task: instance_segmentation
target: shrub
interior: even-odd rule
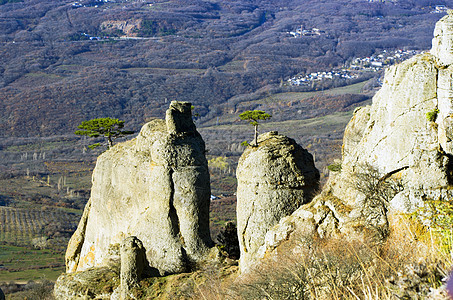
[[[281,255],[277,258],[266,261],[240,281],[236,281],[235,285],[230,287],[234,294],[230,299],[425,299],[434,293],[442,295],[446,298],[445,290],[441,289],[442,281],[447,275],[451,259],[446,260],[439,257],[433,257],[429,250],[433,245],[425,244],[415,239],[409,231],[410,226],[399,223],[385,243],[373,246],[366,240],[362,242],[352,242],[345,239],[322,239],[304,238],[295,243],[298,251],[294,251],[287,257]],[[404,218],[404,222],[411,222],[411,218]],[[302,251],[300,245],[306,245]]]
[[[350,184],[357,191],[364,195],[364,199],[361,208],[361,212],[359,217],[360,221],[371,233],[378,241],[386,238],[388,234],[388,226],[387,213],[389,203],[397,193],[403,190],[403,184],[401,180],[393,178],[390,174],[383,175],[375,168],[368,164],[357,165],[357,171],[353,175]]]
[[[439,111],[437,108],[431,111],[426,113],[426,119],[431,122],[435,122],[437,118],[437,116],[439,112]]]
[[[228,258],[239,259],[240,255],[240,251],[238,238],[236,225],[232,222],[227,222],[224,229],[217,236],[217,242],[220,246],[221,250],[226,252]]]
[[[341,163],[334,163],[328,166],[327,167],[328,170],[334,172],[340,172],[342,168],[342,167]]]

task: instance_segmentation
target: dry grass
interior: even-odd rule
[[[300,251],[292,251],[267,260],[252,272],[227,283],[219,276],[210,276],[210,281],[198,287],[191,297],[195,299],[370,299],[425,299],[429,298],[440,299],[448,299],[446,292],[442,286],[452,262],[451,252],[439,246],[440,241],[415,219],[407,216],[396,216],[391,218],[391,234],[384,243],[372,245],[368,243],[347,241],[343,239],[314,239],[310,237],[301,238],[298,242]]]

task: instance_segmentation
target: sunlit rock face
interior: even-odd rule
[[[243,273],[260,258],[258,251],[263,244],[266,232],[284,217],[290,215],[303,204],[309,202],[318,188],[319,173],[314,164],[312,155],[291,139],[275,132],[269,132],[259,136],[257,147],[248,147],[239,160],[237,171],[238,186],[237,193],[237,209],[238,235],[240,246],[240,268]]]
[[[361,239],[371,234],[380,239],[385,238],[388,231],[388,216],[393,213],[409,213],[424,205],[427,200],[453,200],[453,24],[453,16],[451,12],[435,25],[432,51],[422,54],[387,69],[382,88],[373,98],[372,105],[356,109],[351,120],[345,129],[342,152],[342,158],[330,175],[328,182],[320,194],[308,204],[303,205],[290,216],[284,218],[274,227],[267,232],[259,252],[262,258],[265,254],[277,253],[277,249],[296,232],[304,235],[325,237],[332,236],[351,239]],[[363,188],[364,184],[372,182],[377,186],[391,186],[395,183],[393,190],[378,189],[380,203],[369,201],[376,193],[367,195]],[[362,188],[356,183],[361,181]]]
[[[450,12],[438,22],[434,31],[433,46],[430,53],[421,54],[386,70],[383,88],[374,96],[372,106],[358,110],[346,128],[344,139],[342,170],[331,183],[333,194],[354,206],[360,196],[346,180],[356,173],[359,166],[367,164],[378,170],[383,177],[391,175],[400,179],[404,187],[396,197],[390,201],[390,207],[398,211],[409,212],[422,205],[424,200],[432,199],[436,200],[449,199],[451,195],[453,146],[452,142],[453,132],[453,83],[452,79],[453,47],[453,17]]]
[[[453,13],[453,11],[449,10],[448,15],[442,18],[436,25],[434,32],[434,37],[432,41],[432,45],[431,54],[435,56],[440,60],[443,65],[449,65],[453,63],[453,19],[451,16]]]
[[[103,266],[111,259],[118,255],[115,250],[125,237],[134,236],[141,241],[146,252],[146,258],[151,268],[157,269],[161,275],[186,271],[190,265],[203,259],[205,254],[212,245],[209,228],[210,180],[205,153],[205,143],[197,131],[191,117],[191,104],[186,102],[172,102],[166,114],[166,120],[154,120],[144,125],[137,138],[114,146],[99,157],[93,173],[91,196],[77,230],[69,243],[66,255],[67,272],[81,271],[93,267]]]

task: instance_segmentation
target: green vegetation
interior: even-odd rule
[[[362,82],[335,88],[327,89],[323,91],[298,92],[287,92],[275,94],[270,97],[265,97],[258,100],[257,99],[257,103],[265,103],[271,100],[273,101],[281,101],[285,102],[297,99],[301,100],[320,95],[321,94],[336,96],[340,95],[353,94],[359,94],[362,92],[363,88],[369,81],[362,81]]]
[[[240,255],[240,250],[237,232],[237,228],[234,222],[227,222],[224,228],[217,236],[216,241],[218,245],[220,250],[226,252],[225,256],[234,259],[239,259]]]
[[[0,282],[21,281],[35,280],[41,278],[46,278],[50,280],[55,280],[64,270],[64,258],[61,252],[55,252],[54,250],[46,249],[39,250],[28,247],[12,246],[13,245],[0,244]]]
[[[439,110],[436,107],[435,109],[431,111],[426,113],[426,119],[431,122],[435,122],[437,118],[438,112],[439,114]]]
[[[340,172],[342,167],[341,163],[334,163],[332,164],[327,166],[328,170],[332,171],[333,172]]]
[[[429,231],[424,228],[423,233],[420,238],[428,239],[430,238],[436,240],[439,246],[435,250],[445,255],[449,255],[449,253],[453,247],[453,201],[427,200],[424,206],[420,208],[410,216],[416,220],[418,220],[423,224],[429,226]]]
[[[90,39],[89,36],[81,34],[82,33],[76,33],[72,34],[66,37],[70,41],[77,41],[88,40]]]
[[[251,111],[246,111],[240,114],[239,116],[241,120],[243,120],[247,121],[252,125],[254,126],[254,139],[252,145],[253,146],[258,146],[257,138],[258,136],[258,125],[259,125],[258,121],[261,120],[266,120],[271,118],[272,116],[271,115],[260,110],[255,110]]]
[[[208,163],[209,167],[217,170],[222,172],[226,172],[230,166],[228,162],[226,157],[222,157],[221,156],[217,157],[214,157],[208,160]]]
[[[107,149],[111,148],[115,139],[129,135],[135,133],[132,131],[123,131],[122,129],[124,126],[125,121],[109,118],[96,118],[98,119],[87,120],[89,121],[84,121],[77,127],[82,130],[75,131],[75,134],[80,135],[84,135],[95,138],[100,136],[104,136],[107,141]],[[89,146],[90,150],[101,145],[100,143],[96,143]]]
[[[154,36],[163,36],[172,35],[176,34],[177,31],[173,28],[167,27],[166,25],[162,25],[157,22],[153,20],[144,20],[141,22],[141,26],[138,32],[139,36],[147,37]]]

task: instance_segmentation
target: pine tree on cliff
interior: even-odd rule
[[[100,136],[104,136],[107,141],[107,150],[113,146],[113,140],[128,135],[135,133],[132,131],[123,131],[122,129],[124,126],[125,121],[117,119],[109,118],[96,118],[98,119],[87,120],[89,121],[84,121],[77,127],[82,130],[75,131],[75,134],[79,135],[83,135],[95,138]],[[102,145],[100,143],[96,143],[89,146],[90,150]]]
[[[254,139],[252,143],[252,146],[258,146],[257,138],[258,136],[258,125],[259,125],[258,121],[261,120],[266,120],[271,118],[272,116],[269,114],[263,111],[259,110],[254,110],[252,111],[246,111],[240,114],[239,116],[241,120],[245,120],[249,122],[252,126],[253,125],[255,130],[254,135]]]

